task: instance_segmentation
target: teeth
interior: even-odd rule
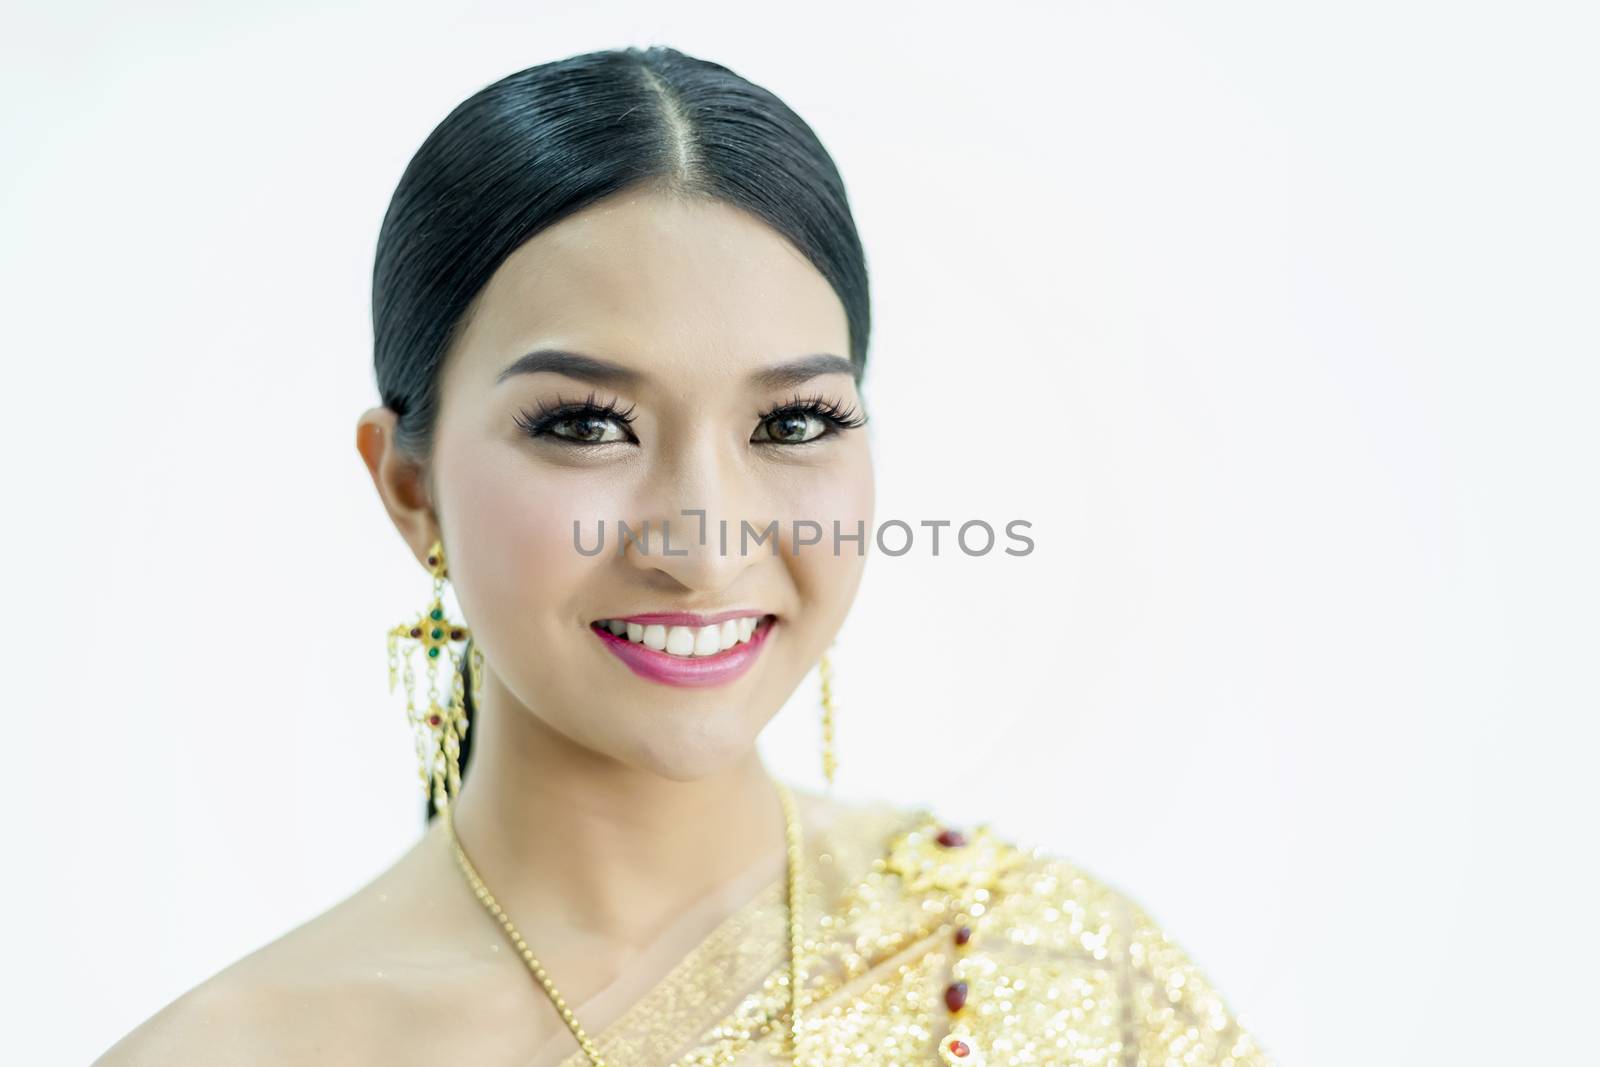
[[[707,656],[716,654],[722,648],[720,636],[722,629],[720,625],[714,624],[699,628],[695,634],[694,654],[698,656]]]
[[[672,655],[687,656],[694,654],[695,643],[695,631],[685,627],[675,626],[667,628],[665,651]]]
[[[714,655],[750,640],[762,616],[746,616],[702,627],[668,626],[657,624],[645,625],[613,619],[602,620],[600,625],[612,633],[655,650],[686,658]]]

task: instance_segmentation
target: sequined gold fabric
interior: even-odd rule
[[[1134,900],[1064,859],[1011,841],[987,827],[947,827],[928,810],[880,806],[854,810],[809,839],[802,893],[805,930],[800,1060],[815,1067],[937,1064],[1120,1067],[1271,1067],[1267,1056],[1218,992],[1177,943]],[[780,879],[727,919],[596,1040],[609,1064],[688,1067],[776,1065],[791,1062],[787,1044],[783,883]],[[560,1067],[584,1067],[586,1060],[576,1048]],[[964,983],[965,998],[946,994],[953,983]]]

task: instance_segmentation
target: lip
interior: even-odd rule
[[[749,640],[711,656],[675,656],[632,641],[596,624],[591,624],[589,628],[602,644],[638,676],[654,682],[681,687],[707,687],[728,684],[743,675],[753,666],[778,622],[776,615],[767,612]],[[623,621],[668,625],[697,625],[690,622],[661,622],[662,619],[695,619],[701,616],[661,614],[629,617]],[[714,621],[755,613],[741,610],[712,617]],[[712,625],[710,621],[698,625]]]
[[[606,616],[621,621],[647,625],[658,624],[668,626],[702,627],[708,625],[719,624],[729,619],[751,616],[762,618],[773,613],[754,608],[737,608],[710,614],[675,612],[647,613],[624,616]]]

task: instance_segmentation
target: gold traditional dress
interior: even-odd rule
[[[1125,895],[1062,858],[1010,842],[986,825],[964,830],[943,824],[927,809],[878,805],[863,807],[828,806],[829,817],[806,826],[802,891],[804,940],[800,1043],[802,1062],[814,1065],[1050,1065],[1267,1067],[1269,1060],[1205,977],[1153,919]],[[774,1065],[787,1063],[785,879],[732,886],[705,907],[738,904],[708,935],[687,946],[666,941],[658,948],[682,957],[663,980],[647,990],[629,989],[625,980],[595,999],[631,1003],[614,1024],[592,1037],[611,1065]],[[558,1067],[586,1067],[587,1058],[573,1046]]]

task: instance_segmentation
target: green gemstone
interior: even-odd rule
[[[443,631],[438,628],[431,629],[431,637],[436,640],[442,637]]]
[[[436,647],[427,649],[427,653],[430,658],[437,658],[441,651]]]
[[[430,618],[436,621],[442,620],[444,616],[442,609],[435,609],[430,612]]]

